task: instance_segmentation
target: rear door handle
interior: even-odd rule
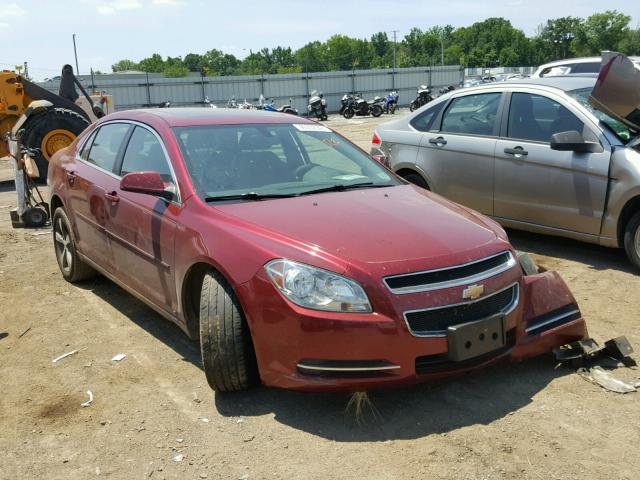
[[[118,203],[120,199],[116,191],[113,191],[109,193],[105,193],[105,198],[113,204],[114,204]]]
[[[73,186],[73,184],[75,180],[77,175],[75,171],[71,170],[64,169],[64,170],[66,174],[69,185]]]
[[[445,145],[448,143],[447,142],[442,136],[435,138],[431,138],[427,141],[429,141],[429,143],[439,146]]]
[[[522,147],[518,146],[514,148],[506,148],[504,149],[504,153],[512,155],[516,158],[520,158],[528,155],[528,151],[524,150]]]

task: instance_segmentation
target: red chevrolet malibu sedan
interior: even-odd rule
[[[116,282],[200,342],[205,374],[212,389],[222,392],[244,389],[254,383],[299,390],[353,391],[424,381],[482,367],[505,358],[518,360],[546,352],[559,345],[585,337],[587,328],[575,300],[557,273],[522,266],[502,227],[484,216],[403,181],[343,137],[312,121],[277,113],[184,108],[128,111],[109,115],[91,126],[68,147],[52,157],[49,174],[55,252],[63,277],[73,283],[98,272]]]

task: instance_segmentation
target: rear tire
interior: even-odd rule
[[[373,117],[379,117],[382,115],[383,111],[381,106],[376,104],[371,107],[371,113]]]
[[[326,113],[322,113],[320,119],[320,120],[324,121],[328,120],[328,117]]]
[[[346,108],[343,113],[344,118],[347,119],[351,119],[355,115],[355,111],[351,108]]]
[[[45,225],[48,219],[47,212],[43,208],[36,207],[32,208],[28,208],[23,215],[23,220],[26,226],[34,228],[39,228]]]
[[[63,208],[58,208],[54,213],[52,221],[53,231],[54,249],[59,267],[64,279],[71,283],[73,283],[90,278],[96,275],[96,271],[83,261],[80,258],[77,251],[75,237],[74,239],[72,228],[66,213]]]
[[[395,103],[390,106],[390,112],[391,114],[395,114],[397,107],[397,106]]]
[[[49,108],[30,117],[21,131],[21,141],[23,145],[34,152],[33,156],[39,171],[39,181],[46,182],[48,167],[48,161],[56,151],[69,145],[89,124],[86,119],[74,111],[62,108]]]
[[[214,271],[209,271],[204,277],[201,291],[200,310],[200,340],[202,357],[206,378],[211,388],[218,392],[228,392],[245,390],[253,384],[257,370],[254,351],[248,326],[238,300],[230,285],[220,274]]]
[[[409,106],[410,111],[412,112],[418,108],[420,108],[419,107],[418,103],[415,100],[411,102]]]
[[[636,269],[640,269],[640,212],[637,212],[629,221],[626,226],[624,236],[624,246],[629,259]]]
[[[411,173],[413,174],[408,174],[403,176],[404,179],[413,184],[427,190],[430,190],[428,185],[426,181],[422,178],[422,176],[416,173]]]

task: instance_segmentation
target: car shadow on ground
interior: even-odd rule
[[[616,270],[629,273],[637,273],[632,266],[626,256],[624,249],[616,248],[610,248],[561,237],[557,237],[510,229],[506,231],[511,242],[516,249],[540,255],[582,263],[595,270]]]
[[[529,405],[533,397],[555,379],[570,373],[565,369],[554,369],[555,362],[549,355],[517,364],[504,363],[444,381],[390,390],[369,392],[368,396],[371,403],[363,405],[361,414],[357,414],[354,408],[347,408],[351,395],[327,393],[303,393],[263,387],[256,387],[244,392],[214,395],[214,402],[210,407],[227,417],[274,415],[275,420],[285,425],[325,438],[340,442],[363,441],[380,441],[417,438],[431,434],[444,433],[475,424],[489,424]],[[94,280],[77,284],[102,298],[140,327],[171,348],[185,360],[202,369],[198,343],[189,340],[181,330],[103,276]]]
[[[15,191],[15,188],[16,189],[14,180],[13,179],[11,180],[4,180],[0,181],[0,191],[1,193]]]

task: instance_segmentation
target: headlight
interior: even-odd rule
[[[367,313],[372,311],[368,298],[362,287],[354,281],[331,272],[300,263],[282,259],[276,259],[266,264],[265,269],[274,284],[289,300],[298,305],[307,308],[326,311]]]

